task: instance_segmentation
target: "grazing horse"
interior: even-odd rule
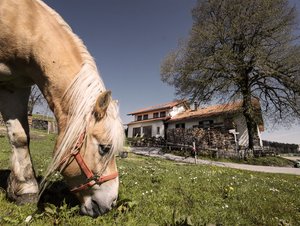
[[[117,199],[119,182],[114,154],[122,148],[124,139],[123,128],[119,115],[116,101],[111,100],[111,92],[106,90],[100,77],[93,59],[80,39],[73,33],[71,29],[57,13],[40,0],[0,0],[0,110],[6,125],[9,139],[12,148],[11,161],[11,171],[8,181],[7,193],[9,198],[19,203],[36,202],[39,196],[39,191],[45,187],[46,179],[39,188],[32,165],[29,148],[29,129],[27,117],[27,107],[31,86],[35,83],[42,92],[55,116],[58,124],[58,134],[52,160],[44,179],[49,178],[55,171],[60,171],[69,187],[76,195],[81,203],[81,213],[95,217],[104,213],[111,209]]]

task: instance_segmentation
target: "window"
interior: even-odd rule
[[[160,127],[157,127],[157,133],[159,136],[160,132]]]
[[[185,123],[179,123],[175,125],[175,128],[183,128],[184,129],[185,127]]]
[[[152,137],[152,126],[145,126],[144,128],[143,126],[143,131],[144,137]]]
[[[140,136],[141,134],[141,128],[139,127],[135,128],[133,128],[133,137]]]
[[[166,112],[164,111],[162,112],[160,112],[160,117],[166,117]]]
[[[226,118],[224,121],[224,127],[227,129],[233,129],[235,127],[234,124],[233,118]]]
[[[143,116],[143,120],[147,120],[148,118],[148,114],[144,115]]]
[[[212,120],[203,120],[205,121],[200,121],[199,124],[199,128],[213,128],[214,126],[214,121]]]
[[[140,115],[138,116],[137,117],[137,121],[141,121],[142,120],[142,116]]]
[[[204,128],[203,121],[200,121],[199,124],[199,128]]]
[[[153,114],[153,118],[158,118],[159,117],[159,113],[157,112]]]
[[[209,121],[205,121],[207,122],[207,126],[210,128],[213,128],[214,126],[214,121],[212,120],[207,120]]]

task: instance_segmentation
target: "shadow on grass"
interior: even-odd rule
[[[0,170],[0,188],[1,188],[6,191],[8,184],[7,185],[7,180],[9,176],[10,172],[10,170]]]
[[[70,192],[68,186],[62,181],[55,181],[46,188],[41,197],[37,205],[39,209],[39,210],[43,211],[45,203],[49,203],[53,204],[58,207],[63,205],[66,204],[70,207],[73,207],[80,204],[78,200],[75,195]],[[0,188],[2,188],[5,192],[7,189],[8,184],[7,182],[10,172],[10,170],[0,170]],[[38,182],[42,181],[42,176],[37,178]]]

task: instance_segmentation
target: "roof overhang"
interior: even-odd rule
[[[145,120],[137,121],[133,121],[127,124],[127,126],[137,124],[141,124],[151,122],[161,121],[163,122],[167,121],[170,117],[166,117],[162,118],[157,118]]]

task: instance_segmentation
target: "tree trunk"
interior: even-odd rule
[[[254,144],[254,137],[256,129],[256,124],[254,115],[254,111],[251,99],[251,95],[250,94],[243,96],[243,114],[245,118],[248,132],[248,152],[247,150],[245,157],[250,156],[253,154]]]
[[[246,122],[248,133],[248,140],[249,138],[248,144],[248,148],[252,150],[253,150],[254,144],[254,137],[255,127],[255,123],[253,123],[253,120],[251,116],[247,111],[248,111],[248,109],[243,111],[245,112],[243,113],[246,120]]]
[[[255,113],[254,110],[251,95],[251,89],[249,85],[249,78],[246,70],[243,74],[241,81],[241,90],[243,98],[243,103],[242,107],[243,111],[243,114],[245,118],[248,132],[248,149],[245,154],[245,158],[246,158],[253,155],[254,143],[254,136],[256,129]]]

